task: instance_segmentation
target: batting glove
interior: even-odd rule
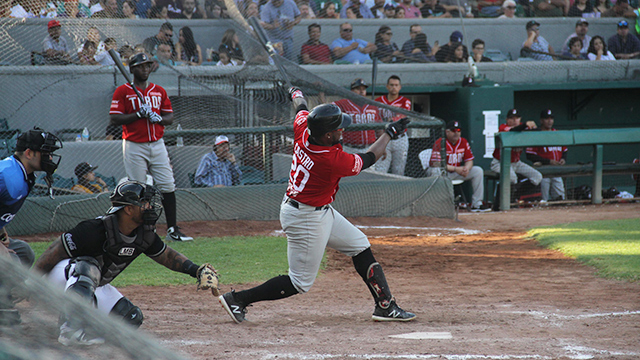
[[[391,138],[393,140],[397,139],[407,128],[407,126],[410,122],[411,121],[407,118],[403,118],[399,120],[398,121],[387,124],[385,128],[385,131]]]
[[[301,90],[297,87],[291,87],[289,88],[290,100],[292,101],[296,99],[297,98],[304,98],[304,96]]]
[[[162,116],[154,112],[147,118],[149,118],[149,122],[150,121],[153,123],[160,123],[162,120]]]
[[[151,105],[145,103],[140,106],[140,110],[136,113],[139,118],[150,118],[154,113],[152,109]]]

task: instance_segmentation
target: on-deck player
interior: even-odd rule
[[[167,233],[166,240],[177,241],[189,241],[194,239],[183,234],[177,224],[175,186],[173,172],[163,138],[164,126],[173,124],[173,112],[170,100],[164,88],[148,81],[153,63],[145,53],[139,53],[132,56],[129,60],[129,67],[134,79],[134,83],[145,100],[145,104],[141,104],[134,90],[130,84],[121,85],[114,92],[110,110],[111,124],[123,126],[123,153],[125,170],[129,180],[134,180],[144,183],[147,177],[147,171],[151,174],[158,189],[162,192],[167,226]]]
[[[386,154],[381,160],[376,163],[375,169],[380,172],[387,173],[391,167],[391,173],[404,176],[409,144],[408,138],[405,132],[399,135],[398,139],[392,140],[387,147]],[[402,87],[400,78],[396,75],[392,75],[388,78],[386,86],[388,94],[375,99],[375,101],[388,105],[401,108],[410,111],[412,110],[411,100],[399,94]],[[383,121],[396,121],[406,116],[400,114],[394,115],[391,111],[384,109],[380,109],[382,114]]]
[[[290,95],[297,113],[294,122],[294,149],[288,188],[280,210],[280,221],[288,240],[288,275],[277,276],[258,286],[244,291],[224,293],[218,300],[236,323],[244,322],[247,305],[260,301],[280,299],[308,291],[314,282],[326,247],[331,247],[352,258],[356,270],[367,285],[375,301],[375,308],[372,318],[376,321],[411,321],[417,316],[400,308],[391,293],[381,266],[374,258],[366,235],[348,221],[330,205],[333,201],[342,177],[358,175],[361,171],[373,165],[382,155],[389,141],[404,132],[408,123],[406,119],[388,124],[384,134],[364,153],[352,154],[344,152],[340,143],[343,129],[351,123],[351,117],[343,112],[334,104],[319,105],[309,112],[302,91],[296,88],[290,88]]]

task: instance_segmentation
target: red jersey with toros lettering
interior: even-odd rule
[[[563,158],[563,154],[569,150],[566,146],[548,146],[546,147],[530,147],[526,148],[526,152],[532,154],[537,155],[545,159],[559,161]],[[549,131],[556,131],[556,129],[552,129]]]
[[[343,151],[342,145],[338,144],[331,146],[322,146],[309,143],[309,133],[307,129],[307,121],[308,111],[304,110],[298,112],[294,121],[294,146],[292,163],[287,192],[287,196],[301,203],[316,207],[327,205],[334,201],[334,197],[339,188],[339,181],[342,177],[358,175],[362,169],[363,163],[362,158],[358,155],[350,154]]]
[[[512,148],[511,155],[511,163],[514,163],[520,161],[521,151],[522,153],[522,148]],[[506,124],[501,124],[499,127],[499,132],[506,132],[510,131],[511,127]],[[500,149],[496,148],[495,148],[493,153],[493,157],[498,160],[500,160]]]
[[[141,118],[133,122],[122,126],[123,130],[123,139],[138,143],[153,142],[162,138],[164,133],[164,126],[156,123],[151,123],[147,118]],[[113,94],[110,110],[110,114],[128,114],[136,112],[140,109],[140,102],[134,90],[130,84],[125,84],[118,87]],[[164,88],[150,82],[146,89],[138,89],[147,103],[151,105],[153,112],[161,115],[164,112],[173,112],[171,102]]]
[[[379,111],[377,107],[367,104],[360,106],[348,99],[342,99],[334,102],[342,111],[342,112],[350,115],[354,124],[381,122]],[[372,144],[377,140],[375,130],[365,130],[361,131],[345,131],[343,134],[343,143],[348,146],[353,145],[359,146]]]
[[[446,144],[447,165],[456,166],[463,166],[466,161],[474,160],[474,156],[467,140],[461,137],[456,144],[451,144],[447,139]],[[441,145],[442,137],[435,142],[431,157],[431,162],[441,162]]]
[[[395,101],[390,101],[386,95],[376,98],[375,101],[388,105],[405,109],[406,110],[411,111],[411,100],[405,97],[401,96],[394,100]],[[389,114],[385,114],[389,110],[381,109],[384,115],[383,118],[392,118],[392,121],[396,121],[407,116],[400,114],[395,114],[397,115]]]

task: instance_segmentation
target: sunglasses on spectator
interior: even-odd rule
[[[384,34],[391,36],[394,34],[391,32],[387,32]]]
[[[352,32],[352,29],[342,29],[343,32]]]
[[[515,10],[517,8],[514,6],[507,6],[506,8],[511,10]]]

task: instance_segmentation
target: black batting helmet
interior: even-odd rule
[[[127,181],[118,184],[111,194],[110,199],[112,205],[106,214],[114,214],[123,208],[128,205],[133,205],[143,207],[144,211],[143,217],[146,224],[153,225],[162,213],[162,194],[156,187],[136,181]]]
[[[152,63],[153,61],[144,53],[139,53],[132,55],[129,59],[129,69],[138,65],[140,65],[144,63]]]
[[[334,104],[325,104],[314,107],[307,118],[307,124],[312,136],[321,136],[327,133],[339,129],[347,128],[352,122],[351,116],[342,112],[338,106]]]

